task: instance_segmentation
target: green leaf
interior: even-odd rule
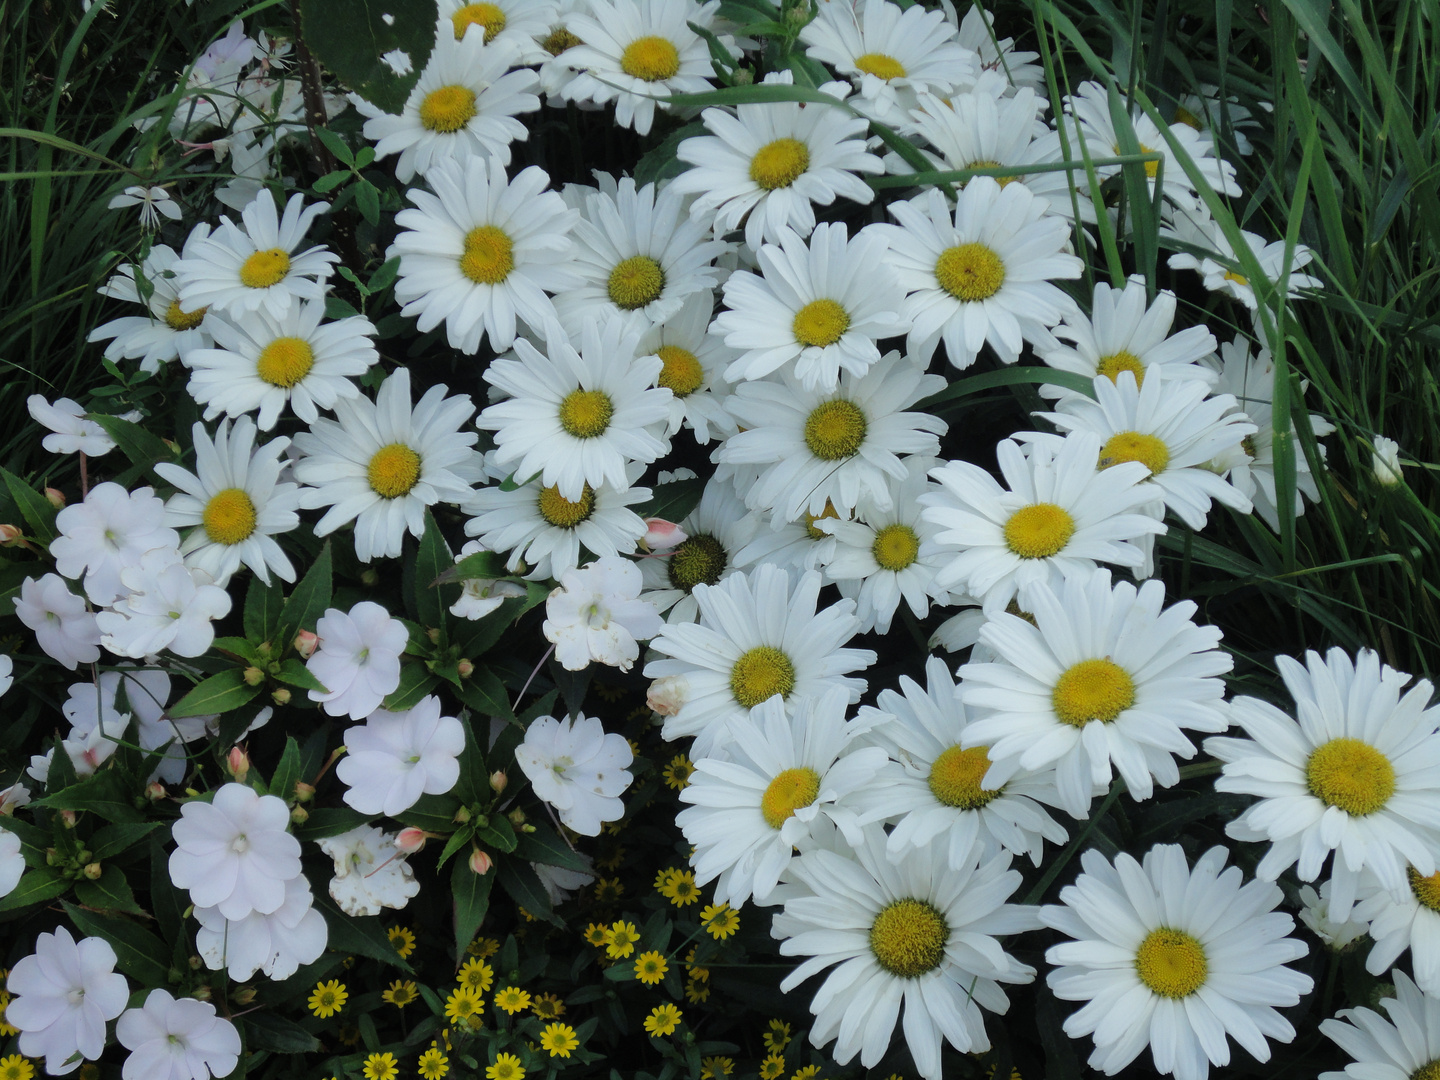
[[[329,193],[339,187],[355,174],[347,170],[337,170],[328,173],[316,180],[312,186],[314,191],[319,194]]]
[[[83,878],[76,882],[75,893],[78,902],[87,907],[102,910],[111,910],[142,915],[146,914],[138,905],[122,870],[114,865],[103,866],[100,878],[94,881]]]
[[[553,914],[548,894],[535,871],[527,862],[512,857],[498,862],[497,871],[500,883],[511,898],[531,915],[559,926],[564,924]]]
[[[255,646],[248,638],[232,636],[216,637],[212,643],[212,648],[223,652],[227,652],[244,660],[254,666],[258,666],[263,662]]]
[[[65,910],[78,929],[86,935],[100,937],[110,943],[116,952],[118,969],[147,987],[166,986],[168,982],[168,968],[160,958],[168,955],[169,951],[155,935],[132,920],[119,915],[104,915],[82,909],[70,903],[62,901]]]
[[[698,504],[704,491],[705,481],[697,477],[672,481],[655,487],[651,500],[633,508],[641,518],[658,517],[677,524],[690,514]]]
[[[486,550],[473,553],[458,561],[455,566],[439,574],[431,584],[437,584],[474,579],[489,580],[508,576],[511,572],[507,569],[505,558],[498,553]]]
[[[1049,384],[1063,387],[1094,398],[1093,380],[1077,373],[1044,367],[1007,367],[952,381],[945,389],[917,403],[913,408],[918,411],[930,411],[937,405],[996,388],[1025,384]]]
[[[515,851],[516,855],[530,862],[556,866],[580,872],[591,873],[594,869],[576,851],[566,844],[551,826],[543,821],[529,822],[530,831],[522,831],[518,836]]]
[[[676,157],[680,143],[689,138],[707,135],[707,130],[703,122],[695,121],[674,130],[659,144],[641,156],[634,169],[635,183],[639,186],[673,178],[687,167]]]
[[[466,706],[485,717],[509,718],[513,715],[505,688],[493,671],[484,666],[477,665],[469,678],[460,681],[457,695]]]
[[[460,809],[461,803],[460,799],[452,795],[433,795],[425,794],[413,806],[397,816],[404,825],[417,827],[427,831],[445,833],[455,828],[454,814]]]
[[[393,284],[398,276],[400,264],[400,256],[395,256],[384,263],[372,274],[366,286],[372,294],[383,290]]]
[[[0,473],[11,495],[28,526],[34,539],[47,546],[55,537],[54,520],[58,510],[26,482],[5,469],[0,468]]]
[[[466,824],[449,837],[439,857],[437,865],[442,866],[471,841],[475,831],[474,825]]]
[[[462,803],[472,804],[488,800],[491,794],[483,744],[477,739],[469,717],[463,714],[458,718],[462,726],[465,744],[459,758],[460,772],[453,792]]]
[[[325,127],[316,127],[313,132],[329,151],[338,159],[346,165],[354,165],[355,161],[353,154],[349,146],[341,136]]]
[[[130,461],[148,471],[158,462],[172,462],[176,459],[173,451],[160,437],[138,424],[113,415],[98,413],[89,413],[86,417],[101,426]]]
[[[497,850],[507,854],[515,851],[517,844],[516,834],[508,818],[501,814],[489,814],[489,825],[476,827],[475,835]]]
[[[288,736],[282,756],[273,774],[268,792],[286,801],[293,799],[295,784],[301,779],[301,756],[298,741],[292,736]]]
[[[310,810],[307,820],[293,829],[296,838],[306,841],[313,841],[342,834],[371,821],[372,817],[347,807],[322,808]]]
[[[102,820],[130,822],[141,821],[143,817],[133,804],[134,791],[130,789],[121,773],[111,767],[61,789],[49,793],[43,798],[35,801],[34,805],[59,810],[95,812]]]
[[[321,1050],[320,1041],[294,1021],[271,1010],[260,1010],[245,1014],[243,1021],[248,1047],[253,1050],[265,1050],[281,1054],[301,1054]]]
[[[24,874],[14,889],[0,900],[0,913],[15,911],[34,905],[47,902],[65,893],[70,887],[70,881],[48,867],[31,870]]]
[[[365,0],[305,0],[301,7],[302,30],[307,45],[319,60],[341,83],[378,107],[392,114],[400,113],[432,50],[437,13],[435,0],[385,0],[384,4]],[[380,57],[397,48],[408,54],[412,68],[410,75],[400,77]]]
[[[488,910],[490,894],[496,875],[494,871],[483,875],[476,875],[470,867],[467,860],[456,860],[452,870],[452,890],[455,908],[455,958],[458,963],[478,931]]]
[[[306,665],[298,659],[291,657],[281,662],[279,669],[275,676],[278,681],[289,685],[308,690],[314,690],[323,693],[328,689],[311,673]]]
[[[243,624],[245,636],[255,643],[271,641],[272,645],[277,644],[271,640],[279,619],[284,599],[283,590],[277,578],[268,585],[262,583],[258,577],[252,577],[248,586],[244,609]]]
[[[185,932],[183,913],[188,904],[188,897],[175,886],[170,878],[165,843],[168,834],[154,833],[150,839],[150,902],[159,927],[165,937],[188,951],[188,938]]]
[[[380,201],[379,190],[367,180],[363,179],[358,180],[353,189],[355,194],[356,205],[367,222],[372,225],[378,225],[380,216]]]
[[[315,561],[281,607],[273,643],[277,653],[288,648],[299,629],[314,630],[316,622],[330,605],[332,593],[332,563],[330,543],[327,539]]]
[[[439,628],[441,632],[440,645],[448,644],[445,634],[446,607],[459,596],[454,586],[441,586],[434,584],[446,570],[455,565],[455,560],[431,513],[427,508],[424,519],[424,532],[419,543],[414,576],[414,601],[418,620],[425,626]]]
[[[107,825],[96,831],[85,844],[92,852],[92,861],[100,861],[117,856],[143,840],[151,833],[162,826],[164,822],[144,822],[142,823],[116,823]]]
[[[318,884],[313,881],[314,905],[326,919],[329,934],[328,948],[337,952],[363,955],[408,972],[414,969],[398,955],[377,916],[352,917],[342,912],[329,896],[327,884],[330,872],[328,867],[325,872],[325,879]]]
[[[412,708],[430,692],[439,682],[439,678],[426,669],[425,664],[418,662],[409,662],[402,665],[401,679],[398,688],[383,700],[383,708],[393,712],[402,712]]]
[[[176,719],[203,715],[227,713],[246,704],[261,692],[261,685],[251,686],[246,683],[241,669],[233,668],[204,679],[167,710],[170,717]]]

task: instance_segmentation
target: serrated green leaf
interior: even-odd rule
[[[285,747],[280,760],[276,767],[270,783],[269,793],[287,802],[294,797],[294,788],[300,777],[301,756],[298,741],[292,736],[287,736]]]
[[[92,413],[87,416],[104,429],[120,450],[135,465],[150,471],[158,462],[173,462],[175,458],[174,452],[160,437],[138,424],[116,416],[100,413]]]
[[[162,827],[163,822],[142,822],[140,823],[115,823],[109,824],[96,831],[85,844],[91,851],[93,861],[100,861],[117,856],[143,840],[155,830]]]
[[[279,669],[275,675],[276,681],[307,690],[315,690],[321,693],[327,692],[327,688],[311,673],[304,663],[292,657],[281,662]]]
[[[417,827],[427,831],[445,833],[455,827],[454,815],[460,809],[461,800],[453,795],[427,795],[421,796],[414,806],[398,815],[398,819],[405,825]]]
[[[133,805],[134,792],[130,789],[121,773],[111,767],[55,791],[47,793],[45,797],[35,801],[34,805],[51,809],[92,812],[104,820],[112,822],[132,822],[142,820],[143,816]]]
[[[467,707],[486,718],[498,717],[507,719],[513,716],[506,691],[498,677],[488,667],[477,665],[469,678],[461,680],[458,686],[457,695]]]
[[[248,703],[261,692],[261,685],[252,686],[246,683],[241,669],[233,668],[209,677],[199,683],[167,710],[170,717],[176,719],[195,716],[226,713]]]
[[[455,908],[455,958],[458,963],[478,931],[488,910],[490,894],[496,875],[495,871],[482,875],[476,875],[470,868],[467,860],[456,860],[452,870],[452,891]]]
[[[373,817],[347,807],[322,807],[310,811],[307,820],[302,824],[295,826],[293,831],[297,838],[306,841],[313,841],[342,834],[370,822]]]
[[[442,866],[470,842],[474,835],[475,830],[473,825],[467,823],[449,837],[438,859],[437,866]]]
[[[302,29],[308,48],[340,82],[366,100],[392,114],[400,113],[433,48],[437,11],[435,0],[385,0],[384,4],[355,0],[306,0],[301,7]],[[380,57],[398,48],[408,55],[413,71],[402,78]]]
[[[0,468],[0,473],[12,497],[25,520],[32,536],[43,545],[47,546],[55,538],[54,521],[57,509],[25,481],[7,470]]]
[[[314,905],[326,919],[329,933],[328,946],[331,950],[363,955],[408,972],[413,970],[410,964],[399,956],[389,939],[379,917],[370,916],[353,917],[342,912],[328,894],[329,868],[323,881],[311,883],[314,896]]]
[[[316,622],[330,605],[332,593],[332,560],[330,543],[327,539],[315,561],[284,603],[277,621],[276,638],[272,643],[277,653],[288,648],[300,629],[314,630]]]
[[[479,551],[461,559],[452,567],[444,571],[435,578],[432,584],[437,584],[474,579],[489,580],[509,576],[504,557],[496,552],[488,551]]]
[[[424,533],[419,542],[414,576],[415,586],[415,609],[419,620],[424,626],[439,628],[441,645],[446,644],[446,609],[458,596],[458,588],[435,584],[443,573],[456,564],[453,556],[431,513],[427,508],[424,520]]]
[[[407,662],[402,665],[400,683],[396,690],[384,699],[383,708],[393,712],[402,712],[412,708],[435,688],[440,679],[425,668],[424,664],[417,662]]]
[[[475,836],[501,852],[508,854],[516,850],[517,842],[515,831],[506,817],[499,814],[491,814],[489,818],[489,825],[477,826]]]
[[[132,920],[118,915],[102,915],[62,901],[66,913],[82,933],[102,938],[111,944],[116,953],[118,969],[148,987],[165,986],[168,982],[168,969],[160,958],[168,955],[169,951],[155,935]]]
[[[251,664],[257,666],[263,662],[254,644],[247,638],[231,636],[215,638],[211,647],[222,652],[227,652],[245,660]]]
[[[26,871],[14,889],[4,897],[0,897],[0,913],[15,911],[52,900],[69,890],[71,882],[48,867]]]
[[[256,643],[269,641],[277,624],[285,595],[277,577],[267,586],[257,577],[252,577],[248,586],[244,608],[243,623],[245,636]]]
[[[473,804],[488,799],[490,792],[483,744],[477,739],[469,717],[463,714],[458,718],[463,730],[465,745],[459,757],[460,771],[454,790],[456,797],[463,803]]]
[[[132,891],[123,871],[114,865],[103,866],[100,878],[94,881],[83,878],[76,882],[75,893],[77,901],[84,906],[104,911],[115,911],[141,915],[146,914],[136,902]]]

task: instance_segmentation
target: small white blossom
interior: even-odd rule
[[[386,696],[398,687],[400,679],[400,657],[408,641],[408,632],[403,623],[391,617],[384,607],[371,601],[363,601],[354,605],[347,614],[331,607],[317,622],[318,648],[307,662],[307,668],[327,689],[323,693],[313,689],[308,692],[311,700],[320,702],[326,713],[333,716],[348,715],[353,719],[363,719],[378,708]]]
[[[547,618],[542,626],[546,639],[555,645],[555,656],[567,670],[579,671],[596,661],[628,671],[639,654],[638,640],[649,639],[666,626],[655,605],[638,597],[644,584],[641,571],[634,563],[616,556],[607,556],[582,569],[567,570],[561,577],[561,585],[552,591],[547,601]]]
[[[164,188],[156,186],[148,187],[136,185],[125,188],[123,192],[113,197],[107,204],[107,209],[118,209],[138,205],[141,227],[152,231],[160,226],[160,215],[177,222],[182,216],[181,209]]]
[[[582,835],[598,836],[602,822],[621,819],[625,810],[619,797],[633,779],[628,770],[634,756],[624,736],[605,732],[600,720],[581,715],[572,721],[543,717],[532,723],[514,757],[531,782],[537,796],[556,809],[563,825]]]
[[[398,854],[394,844],[395,834],[388,834],[373,826],[363,825],[343,834],[318,840],[318,846],[335,862],[335,874],[329,886],[330,895],[347,915],[356,916],[378,915],[382,908],[402,909],[420,889],[405,858]]]
[[[6,1009],[5,1020],[20,1031],[19,1048],[23,1055],[46,1058],[46,1071],[52,1075],[64,1075],[77,1069],[81,1061],[100,1058],[106,1042],[106,1022],[119,1016],[125,1008],[129,992],[125,977],[113,971],[117,958],[112,946],[101,938],[87,937],[77,943],[63,925],[51,933],[38,934],[34,954],[22,958],[10,972],[6,987],[14,996]]]
[[[187,997],[177,1000],[164,989],[152,989],[142,1007],[125,1010],[117,1022],[116,1035],[121,1044],[131,1051],[122,1068],[122,1080],[209,1080],[210,1076],[226,1077],[235,1069],[241,1049],[240,1035],[232,1022],[217,1016],[214,1004]]]
[[[346,804],[364,814],[384,814],[393,818],[413,806],[423,794],[443,794],[451,790],[459,778],[458,756],[465,748],[464,730],[458,718],[442,716],[440,698],[428,695],[407,712],[392,712],[377,708],[362,726],[350,729],[345,735],[347,754],[337,765],[337,777],[349,787],[343,797]]]
[[[59,398],[51,405],[42,395],[34,394],[27,399],[27,407],[32,419],[53,432],[42,440],[43,449],[55,454],[83,453],[92,458],[108,454],[116,445],[103,428],[96,421],[85,419],[86,410],[71,398]]]
[[[86,594],[93,603],[106,606],[128,591],[121,581],[121,571],[136,564],[146,552],[158,548],[179,548],[179,534],[163,525],[164,503],[147,486],[130,493],[118,483],[104,482],[92,488],[81,503],[68,506],[55,517],[58,535],[49,546],[60,574],[75,581],[83,576]]]
[[[130,594],[114,603],[112,610],[95,615],[105,647],[118,655],[140,659],[168,648],[179,657],[203,656],[214,640],[213,620],[225,617],[231,609],[231,598],[225,590],[213,584],[206,573],[186,567],[175,548],[157,548],[145,553],[138,564],[121,571],[121,582]]]
[[[47,574],[38,581],[27,577],[22,583],[20,596],[13,599],[18,618],[35,633],[37,642],[45,653],[73,671],[79,663],[92,663],[100,659],[100,634],[95,615],[87,609],[84,598],[71,592],[63,578],[53,573]]]
[[[1372,469],[1377,482],[1386,487],[1397,485],[1402,482],[1402,468],[1399,458],[1399,444],[1390,438],[1377,435],[1374,440]]]
[[[286,883],[300,874],[300,842],[288,833],[289,809],[278,796],[261,796],[245,784],[229,783],[217,790],[211,803],[196,800],[185,803],[171,831],[178,847],[169,857],[170,880],[179,888],[188,889],[195,907],[215,907],[227,918],[238,921],[254,911],[267,915],[280,909],[286,898]]]

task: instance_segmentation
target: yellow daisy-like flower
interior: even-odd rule
[[[689,785],[690,778],[694,771],[694,765],[685,753],[674,757],[663,771],[662,775],[666,785],[677,791],[682,791]]]
[[[387,934],[401,959],[408,959],[415,949],[416,945],[416,936],[410,928],[398,925],[388,929]]]
[[[309,1007],[315,1016],[322,1019],[327,1019],[340,1011],[344,1006],[348,998],[348,992],[344,984],[336,980],[318,983],[308,1000]]]
[[[526,1073],[518,1056],[506,1053],[499,1053],[494,1063],[486,1068],[485,1073],[487,1080],[523,1080]]]
[[[763,1080],[776,1080],[783,1075],[785,1067],[783,1054],[772,1053],[763,1060],[759,1068],[759,1077]]]
[[[674,1004],[667,1002],[655,1007],[644,1021],[644,1028],[653,1037],[662,1037],[672,1034],[680,1022],[683,1014]]]
[[[337,1036],[343,1045],[355,1047],[360,1041],[360,1033],[357,1025],[346,1022],[341,1024]]]
[[[633,954],[635,944],[641,939],[634,924],[622,920],[616,922],[611,926],[606,948],[608,956],[612,959],[627,959]]]
[[[595,867],[605,871],[614,871],[619,867],[623,860],[627,849],[623,845],[616,843],[609,843],[602,848],[602,853],[595,859]]]
[[[478,1021],[483,1007],[483,999],[480,991],[468,986],[460,985],[447,998],[444,1011],[446,1019],[453,1023],[474,1026],[471,1021]]]
[[[648,986],[656,985],[663,980],[668,970],[668,964],[663,954],[657,951],[647,951],[639,956],[635,963],[635,974],[637,979]]]
[[[714,1080],[721,1076],[728,1076],[734,1071],[735,1065],[734,1060],[728,1057],[715,1056],[702,1059],[702,1065],[701,1076],[702,1080]]]
[[[500,942],[494,938],[482,937],[474,940],[467,948],[467,953],[485,960],[498,952],[500,948]]]
[[[553,1057],[567,1058],[580,1045],[574,1029],[567,1024],[556,1022],[546,1026],[541,1034],[540,1045]]]
[[[654,882],[654,888],[663,895],[673,874],[678,873],[677,868],[671,867],[666,867],[657,872]]]
[[[493,969],[484,961],[478,958],[466,961],[457,975],[457,979],[462,985],[470,987],[482,993],[489,990],[494,981]]]
[[[447,1075],[449,1070],[448,1059],[438,1047],[432,1046],[423,1053],[418,1060],[418,1070],[423,1080],[440,1080]]]
[[[5,1018],[5,1011],[11,999],[11,995],[5,988],[5,981],[8,977],[9,968],[0,970],[0,1037],[9,1037],[19,1034],[18,1029],[9,1024]]]
[[[609,928],[606,924],[598,923],[590,923],[586,928],[583,934],[584,941],[597,948],[603,948],[608,944],[609,936]]]
[[[629,823],[624,818],[618,820],[607,822],[602,825],[602,832],[606,835],[614,836],[619,834],[625,827]]]
[[[707,983],[693,979],[686,982],[685,993],[687,1001],[693,1004],[700,1004],[706,1002],[711,994]]]
[[[698,902],[701,897],[700,888],[696,885],[693,871],[685,869],[675,871],[670,880],[666,889],[661,891],[671,903],[682,908]]]
[[[366,1080],[395,1080],[399,1073],[397,1060],[394,1055],[388,1052],[370,1054],[367,1058],[362,1071]]]
[[[624,887],[618,878],[599,878],[594,887],[594,896],[597,903],[615,902],[624,894]]]
[[[701,911],[701,920],[710,935],[717,940],[724,940],[738,931],[740,921],[739,913],[726,904],[708,905]]]
[[[382,1000],[399,1008],[403,1008],[417,999],[418,991],[415,981],[394,981],[388,989],[382,992]]]
[[[565,1014],[565,1003],[552,993],[544,993],[535,997],[531,1007],[534,1014],[543,1019],[555,1019]]]
[[[22,1055],[15,1054],[0,1058],[0,1080],[30,1080],[34,1075],[34,1065]]]
[[[494,1005],[509,1015],[513,1015],[531,1006],[531,994],[515,986],[507,986],[496,993],[494,1000]]]
[[[773,1018],[768,1022],[767,1030],[762,1036],[762,1040],[766,1048],[772,1053],[783,1052],[791,1040],[791,1025],[777,1018]]]
[[[799,1069],[791,1075],[790,1080],[812,1080],[816,1077],[820,1070],[820,1066],[816,1065],[808,1065]]]

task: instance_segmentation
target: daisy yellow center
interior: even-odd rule
[[[1119,374],[1124,371],[1129,371],[1134,375],[1137,387],[1143,384],[1145,369],[1143,362],[1134,354],[1127,350],[1121,350],[1114,353],[1101,357],[1097,365],[1097,374],[1104,376],[1117,383]]]
[[[1422,1066],[1413,1072],[1410,1076],[1410,1080],[1440,1080],[1440,1059],[1435,1059]]]
[[[419,107],[419,116],[422,126],[430,131],[451,134],[465,127],[477,114],[476,94],[467,87],[453,84],[438,88],[425,96]]]
[[[726,550],[719,540],[709,534],[698,534],[690,537],[675,548],[668,565],[668,575],[671,585],[688,593],[698,584],[712,585],[718,582],[728,563]]]
[[[1248,277],[1228,271],[1223,275],[1223,279],[1237,284],[1243,287],[1248,287]]]
[[[1061,722],[1079,728],[1093,721],[1110,722],[1135,703],[1135,690],[1132,678],[1122,667],[1107,659],[1090,659],[1075,664],[1061,674],[1052,692],[1052,704],[1057,717]]]
[[[581,44],[581,40],[567,29],[563,27],[555,27],[541,43],[542,47],[553,56],[557,56],[571,48]]]
[[[749,170],[750,177],[758,186],[768,191],[789,187],[810,167],[810,153],[806,144],[794,138],[785,137],[772,141],[759,149],[752,159]]]
[[[407,494],[418,482],[422,463],[420,455],[404,443],[393,443],[383,447],[372,456],[367,469],[367,476],[371,489],[384,498],[393,499]]]
[[[883,53],[867,53],[855,58],[855,67],[862,72],[887,81],[897,78],[903,78],[907,73],[902,63],[894,57]]]
[[[228,545],[240,543],[252,535],[256,528],[257,520],[256,507],[247,492],[239,488],[228,488],[218,492],[209,499],[202,513],[202,523],[206,534],[212,542]]]
[[[932,765],[928,783],[934,797],[944,805],[965,810],[974,810],[983,807],[1001,794],[1003,789],[985,789],[981,783],[991,763],[985,746],[963,749],[958,746],[951,746],[938,756]]]
[[[243,285],[250,288],[267,288],[273,286],[285,278],[290,268],[290,259],[288,253],[282,249],[274,248],[256,252],[248,257],[241,266],[239,276]]]
[[[308,342],[300,337],[277,337],[261,351],[257,359],[256,373],[263,381],[279,388],[290,389],[299,383],[312,370],[314,359],[313,350]]]
[[[627,75],[649,82],[656,82],[674,77],[680,69],[680,58],[676,46],[665,38],[657,36],[644,36],[630,43],[623,51],[620,62],[621,70]]]
[[[845,399],[836,399],[820,404],[809,414],[804,426],[804,439],[808,448],[815,457],[823,461],[840,461],[856,454],[864,442],[868,427],[865,415],[858,405]]]
[[[1258,459],[1258,452],[1256,443],[1253,435],[1247,435],[1241,439],[1241,447],[1250,460],[1254,460]]]
[[[816,526],[816,522],[826,519],[839,519],[839,513],[828,498],[824,510],[818,516],[807,512],[803,513],[803,518],[807,533],[811,539],[817,542],[826,539],[829,534]]]
[[[938,257],[935,267],[935,273],[938,283],[947,293],[964,302],[979,302],[994,296],[1005,282],[1005,266],[997,254],[986,245],[976,242],[970,242],[946,248]]]
[[[608,296],[617,306],[626,311],[636,310],[652,302],[660,296],[665,284],[665,274],[659,263],[649,256],[637,255],[619,262],[611,271],[608,281]]]
[[[896,572],[902,571],[913,564],[918,556],[919,538],[911,527],[902,523],[894,523],[879,530],[872,545],[872,554],[879,566],[884,570]]]
[[[704,378],[703,367],[694,353],[675,345],[665,345],[656,350],[662,361],[662,369],[657,381],[658,386],[669,388],[676,398],[685,398],[700,388]]]
[[[568,435],[578,439],[588,439],[600,436],[608,429],[614,411],[611,399],[603,391],[575,389],[561,401],[559,408],[559,421],[562,428]]]
[[[478,284],[494,285],[504,282],[514,267],[513,243],[506,233],[496,226],[484,225],[470,230],[465,237],[459,266],[465,277]]]
[[[1353,816],[1365,816],[1382,809],[1395,792],[1395,770],[1389,759],[1373,746],[1354,738],[1338,738],[1325,743],[1311,753],[1306,766],[1307,783],[1311,793],[1329,806],[1334,806]]]
[[[1137,461],[1147,466],[1152,476],[1164,472],[1169,462],[1169,451],[1165,442],[1153,435],[1127,430],[1111,436],[1102,447],[1098,465],[1102,469],[1126,462]]]
[[[593,512],[595,503],[594,491],[586,484],[579,500],[571,501],[562,496],[555,485],[542,488],[538,500],[538,511],[547,523],[560,528],[573,528],[588,519]]]
[[[782,650],[769,646],[757,646],[742,654],[733,665],[730,682],[733,697],[742,707],[750,709],[776,695],[787,697],[795,687],[795,672],[793,662]]]
[[[484,41],[488,44],[505,28],[507,20],[505,15],[498,5],[490,3],[475,3],[466,5],[453,13],[452,22],[456,40],[462,39],[470,26],[477,25],[484,27]]]
[[[782,771],[771,781],[761,799],[761,811],[765,821],[772,828],[779,831],[796,810],[812,805],[819,793],[820,777],[814,770],[807,767],[798,767]]]
[[[869,939],[870,948],[880,966],[895,976],[908,979],[917,978],[939,967],[944,957],[949,928],[943,914],[930,903],[915,899],[903,899],[891,903],[878,914],[870,930]]]
[[[1138,948],[1134,962],[1137,975],[1143,984],[1158,996],[1175,999],[1185,998],[1197,991],[1205,983],[1208,973],[1208,963],[1203,945],[1194,937],[1184,932],[1162,927],[1151,931]]]
[[[1147,177],[1152,179],[1157,176],[1160,162],[1157,160],[1144,162],[1144,167]],[[1139,152],[1147,154],[1155,152],[1153,148],[1141,143]],[[1114,145],[1113,148],[1115,154],[1119,155],[1123,152],[1118,145]]]
[[[839,303],[828,299],[818,299],[807,304],[796,313],[792,327],[795,338],[800,344],[811,347],[827,347],[838,341],[850,327],[850,316]]]
[[[1028,559],[1047,558],[1053,556],[1063,549],[1075,531],[1075,520],[1064,508],[1048,503],[1037,503],[1020,508],[1006,522],[1003,533],[1007,548],[1015,555]]]
[[[193,329],[203,321],[207,308],[203,307],[193,312],[186,312],[182,311],[178,300],[172,300],[167,309],[164,316],[167,326],[176,331],[183,331]]]
[[[1183,107],[1177,107],[1175,117],[1175,122],[1186,125],[1197,131],[1203,131],[1203,125],[1199,118],[1194,114]]]
[[[998,168],[1002,166],[1001,162],[991,159],[979,159],[969,163],[966,168],[972,169],[993,168]],[[1018,177],[1010,176],[993,177],[1002,188],[1015,181]]]
[[[1418,902],[1430,910],[1440,912],[1440,873],[1422,876],[1412,868],[1408,868],[1407,874],[1412,892]]]

